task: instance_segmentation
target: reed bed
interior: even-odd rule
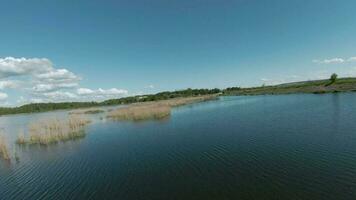
[[[17,140],[17,144],[37,144],[48,145],[54,143],[63,142],[68,140],[72,140],[78,138],[84,137],[85,133],[84,129],[85,125],[89,123],[90,121],[86,119],[79,116],[71,116],[67,119],[45,119],[36,121],[30,124],[28,128],[28,138],[25,137],[24,134],[20,133]]]
[[[165,118],[169,116],[171,112],[171,107],[167,106],[151,105],[134,105],[136,106],[131,106],[120,108],[117,109],[110,112],[106,117],[111,118],[117,120],[131,120],[136,121],[154,119],[161,119]]]
[[[218,96],[216,95],[205,95],[203,96],[189,97],[181,98],[177,98],[166,100],[158,101],[157,103],[161,105],[167,105],[172,107],[176,107],[180,106],[194,103],[207,101],[212,100],[214,100],[218,98]]]
[[[5,160],[10,160],[10,156],[6,140],[4,136],[0,135],[0,157]]]
[[[70,111],[69,114],[72,114],[70,115],[75,114],[73,115],[80,114],[94,114],[106,112],[104,110],[96,108],[91,108],[89,109],[83,109]]]
[[[172,107],[175,107],[192,103],[204,101],[216,99],[218,97],[215,95],[208,95],[204,96],[193,97],[183,98],[178,98],[167,100],[157,101],[151,102],[137,103],[130,105],[127,107],[119,108],[108,113],[107,117],[116,120],[125,120],[138,121],[143,120],[162,119],[170,116]]]

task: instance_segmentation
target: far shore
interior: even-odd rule
[[[0,107],[0,116],[12,114],[35,113],[62,110],[83,110],[81,111],[73,111],[72,114],[78,113],[93,114],[103,112],[102,108],[105,106],[128,105],[140,103],[145,103],[184,98],[196,97],[209,95],[224,96],[258,95],[266,95],[289,94],[303,93],[318,94],[344,92],[356,92],[356,78],[349,78],[338,78],[334,80],[329,79],[306,81],[287,83],[276,85],[264,85],[257,87],[250,87],[246,88],[236,87],[230,87],[223,89],[214,88],[214,89],[188,89],[169,92],[169,91],[152,94],[132,96],[115,99],[111,99],[100,102],[73,102],[51,103],[32,103],[17,107]]]
[[[356,78],[341,78],[332,82],[328,79],[321,80],[307,81],[298,82],[281,84],[277,85],[246,88],[240,88],[236,87],[228,88],[224,90],[223,95],[232,95],[236,96],[243,95],[267,95],[290,94],[304,93],[315,94],[335,93],[342,92],[356,92]]]

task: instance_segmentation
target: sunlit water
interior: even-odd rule
[[[24,128],[29,121],[39,118],[68,115],[66,111],[39,114],[4,116],[0,118],[0,127],[4,129],[11,148],[16,148],[20,161],[12,160],[10,164],[0,159],[0,199],[118,199],[122,200],[153,199],[268,199],[356,199],[356,93],[345,93],[343,94],[223,97],[218,100],[175,108],[170,119],[163,121],[134,123],[130,122],[115,122],[99,119],[106,114],[92,115],[94,122],[86,128],[87,136],[81,139],[46,147],[41,146],[19,147],[13,144],[19,129]]]

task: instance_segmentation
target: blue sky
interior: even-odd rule
[[[257,0],[168,0],[66,1],[35,1],[2,0],[0,16],[0,106],[20,105],[29,102],[99,100],[130,95],[188,88],[222,88],[230,86],[251,86],[312,79],[326,78],[334,71],[341,76],[356,76],[356,0],[271,0],[267,1]]]

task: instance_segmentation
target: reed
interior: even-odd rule
[[[151,105],[138,105],[134,106],[130,106],[121,108],[119,108],[110,112],[107,117],[110,118],[117,120],[131,120],[136,121],[154,119],[161,119],[165,118],[169,116],[171,112],[171,107],[167,106]]]
[[[128,120],[137,121],[141,120],[160,119],[165,118],[170,116],[171,112],[171,108],[192,103],[204,101],[216,99],[218,97],[215,95],[207,95],[203,96],[192,97],[182,98],[178,98],[167,100],[139,103],[132,104],[126,107],[120,108],[109,112],[107,116],[109,118],[117,120]]]
[[[194,103],[201,102],[218,99],[218,96],[216,95],[203,95],[205,96],[188,97],[182,98],[178,98],[166,100],[158,101],[157,103],[161,105],[167,105],[172,107],[176,107],[180,106]]]
[[[0,135],[0,157],[4,159],[5,160],[10,160],[10,156],[6,141],[5,137],[2,135]]]
[[[62,142],[69,140],[71,140],[85,136],[85,132],[84,129],[85,125],[89,123],[90,121],[86,119],[79,116],[71,116],[67,119],[62,120],[56,119],[49,119],[39,120],[34,122],[29,125],[28,129],[28,133],[29,137],[27,139],[23,134],[19,134],[17,141],[18,144],[38,144],[47,145],[55,143]]]
[[[25,139],[25,135],[23,130],[20,130],[19,135],[18,133],[18,137],[16,141],[17,144],[25,144],[26,143]]]
[[[77,115],[82,114],[94,114],[106,112],[104,110],[95,108],[91,108],[89,109],[83,109],[70,111],[69,114],[74,115],[79,114]]]

